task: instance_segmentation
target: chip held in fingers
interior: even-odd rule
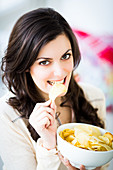
[[[49,94],[49,98],[52,100],[53,100],[57,99],[55,98],[58,97],[67,92],[67,89],[65,85],[63,84],[59,84],[61,83],[57,84],[58,83],[55,84],[54,84],[50,90]]]

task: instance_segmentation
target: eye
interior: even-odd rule
[[[50,62],[46,60],[44,61],[39,62],[39,65],[45,65],[45,66],[49,64]]]
[[[63,55],[61,59],[64,60],[68,60],[70,58],[71,54],[70,53],[66,53],[68,54]]]

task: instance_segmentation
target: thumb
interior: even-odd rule
[[[54,100],[51,100],[51,102],[50,107],[55,110],[56,110],[56,105]]]

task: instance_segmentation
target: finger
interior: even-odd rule
[[[51,114],[51,116],[55,117],[55,113],[53,109],[49,107],[41,106],[36,112],[35,114],[38,115],[39,113],[39,115],[43,113],[43,112],[47,112],[47,113]]]
[[[37,126],[41,129],[38,130],[44,131],[43,130],[48,128],[50,126],[50,122],[48,118],[46,116],[45,118],[39,121],[39,125]]]
[[[54,100],[51,100],[51,102],[50,107],[55,110],[56,110],[56,105]]]
[[[59,151],[58,154],[59,158],[68,169],[69,170],[77,170],[77,168],[73,167],[70,163],[68,159],[63,157]]]
[[[69,167],[72,167],[70,164],[69,160],[66,158],[64,158],[63,161],[65,166],[68,167],[69,170]]]
[[[85,170],[85,166],[83,165],[81,165],[80,168],[80,170]]]
[[[55,118],[55,110],[53,110],[53,109],[49,107],[46,107],[44,108],[46,112],[47,111],[52,117],[53,115],[54,120]]]
[[[38,127],[38,122],[42,120],[46,117],[49,119],[50,125],[54,125],[53,124],[55,120],[53,116],[47,112],[45,111],[44,111],[39,115],[31,116],[29,119],[30,124],[35,126],[36,124]]]
[[[46,112],[44,112],[37,118],[37,122],[40,121],[46,117],[49,119],[50,123],[50,125],[54,125],[53,124],[55,120],[53,116],[45,111]]]
[[[40,104],[43,106],[50,106],[51,102],[51,100],[49,100]]]
[[[43,114],[43,112],[46,112],[52,116],[53,116],[54,120],[55,118],[55,114],[54,110],[49,107],[41,106],[39,107],[38,107],[37,111],[36,109],[31,113],[30,118],[33,117],[31,118],[35,118]]]
[[[80,170],[78,168],[74,167],[70,164],[69,160],[64,160],[69,162],[67,162],[67,166],[68,170]]]
[[[49,107],[51,103],[51,100],[48,100],[48,101],[41,103],[37,103],[34,108],[34,110],[36,110],[40,108],[42,106]]]
[[[62,161],[63,157],[59,151],[58,150],[58,155],[60,160]]]
[[[101,168],[102,167],[98,167],[94,170],[100,170]]]
[[[69,161],[68,159],[64,158],[64,162],[63,162],[65,166],[66,166],[68,170],[80,170],[77,168],[72,166]]]
[[[59,158],[63,163],[66,167],[69,166],[70,162],[69,164],[69,161],[65,158],[59,153],[58,152]]]

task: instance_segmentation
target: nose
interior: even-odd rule
[[[60,77],[61,78],[64,74],[65,71],[64,70],[62,64],[58,63],[55,63],[53,67],[53,73],[55,77]]]

